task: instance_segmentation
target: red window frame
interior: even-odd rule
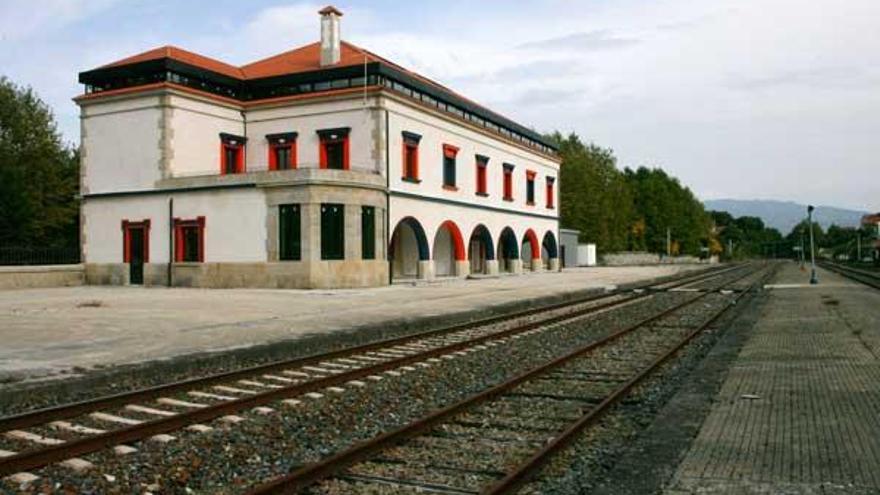
[[[138,229],[143,229],[144,245],[144,263],[149,263],[150,243],[150,230],[151,222],[149,218],[138,222],[133,222],[126,219],[121,221],[121,227],[123,231],[123,263],[131,263],[131,230]]]
[[[514,166],[509,164],[504,164],[503,177],[503,199],[506,201],[513,201],[513,172]]]
[[[185,237],[183,234],[183,229],[193,227],[198,228],[199,238],[199,243],[198,258],[197,262],[201,263],[204,262],[205,244],[205,216],[200,216],[193,219],[188,219],[174,218],[174,231],[175,249],[174,258],[175,262],[184,262],[185,244]]]
[[[225,133],[220,133],[220,175],[227,175],[227,150],[235,150],[235,155],[234,174],[244,173],[246,170],[245,158],[246,144],[247,139],[241,136],[237,136]]]
[[[536,172],[531,170],[526,170],[526,194],[527,198],[526,205],[535,205],[534,198],[536,194],[535,185]],[[532,194],[532,200],[529,202],[528,197],[529,184],[531,184]]]
[[[343,170],[350,170],[350,145],[349,134],[350,128],[340,128],[336,129],[322,130],[317,131],[319,135],[319,165],[321,169],[328,169],[328,158],[326,148],[328,144],[342,143],[343,147]]]
[[[421,139],[420,135],[404,131],[402,134],[402,140],[401,155],[402,159],[401,166],[401,179],[410,182],[420,182],[419,175],[420,170],[419,165],[419,144]],[[412,162],[408,159],[412,156]]]
[[[277,159],[277,150],[285,147],[290,148],[289,156],[290,164],[289,169],[296,169],[298,164],[297,155],[297,139],[298,133],[294,132],[286,132],[288,133],[267,134],[266,138],[269,144],[268,149],[268,170],[279,170]]]
[[[476,160],[476,195],[488,196],[487,189],[487,175],[488,157],[477,155]]]
[[[418,145],[407,142],[404,142],[402,148],[403,171],[402,180],[419,181],[419,160]],[[412,160],[410,163],[410,155]]]
[[[549,210],[555,208],[554,193],[554,188],[555,178],[551,177],[547,177],[546,180],[545,192],[546,198],[546,206]]]
[[[454,191],[458,191],[457,182],[457,176],[455,184],[447,184],[445,175],[446,171],[445,167],[446,165],[445,160],[448,158],[453,160],[453,167],[457,169],[457,155],[460,148],[449,144],[442,144],[443,154],[443,159],[444,157],[442,175],[443,189]]]

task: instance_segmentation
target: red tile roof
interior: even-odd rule
[[[315,42],[289,51],[238,67],[169,45],[157,48],[108,64],[102,67],[113,67],[133,64],[146,61],[167,58],[238,79],[257,79],[320,70],[320,42]],[[340,48],[340,61],[332,68],[362,65],[366,62],[378,62],[390,66],[426,83],[456,96],[493,113],[481,105],[432,80],[413,72],[369,51],[342,40]]]
[[[376,54],[342,40],[340,48],[340,61],[331,67],[320,67],[320,42],[311,43],[289,51],[238,67],[173,46],[165,46],[153,49],[106,65],[100,68],[117,67],[147,61],[167,58],[240,80],[249,80],[321,70],[323,68],[335,68],[362,65],[366,62],[376,62],[395,69],[418,80],[479,108],[487,114],[506,120],[506,118],[434,81],[402,67]]]
[[[315,42],[283,53],[248,64],[240,67],[245,79],[254,79],[323,69],[320,63],[320,42]],[[332,67],[341,67],[364,64],[365,55],[369,62],[376,62],[377,58],[355,46],[343,41],[340,47],[340,61]]]
[[[114,62],[101,67],[112,67],[128,65],[146,61],[166,58],[179,61],[190,65],[215,72],[220,74],[239,79],[244,78],[241,69],[226,63],[207,57],[173,46],[168,45],[160,47],[129,57]]]
[[[878,214],[868,214],[863,216],[862,219],[862,224],[864,225],[868,225],[880,223],[880,213],[876,213]]]

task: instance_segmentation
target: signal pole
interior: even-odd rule
[[[808,209],[808,217],[810,237],[811,253],[811,273],[810,284],[814,285],[818,284],[818,280],[816,272],[815,259],[815,247],[813,227],[812,217],[812,213],[814,209],[813,205],[809,205],[807,211]]]
[[[805,251],[804,230],[801,226],[800,233],[800,238],[801,242],[800,247],[800,263],[801,269],[803,272],[805,265]]]

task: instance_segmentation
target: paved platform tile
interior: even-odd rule
[[[880,292],[850,284],[828,273],[821,273],[821,279],[828,281],[828,286],[801,290],[771,291],[761,319],[730,371],[714,406],[677,473],[667,493],[880,493],[880,362],[876,345],[879,329],[876,324],[880,314]],[[788,266],[781,278],[797,278],[798,272]]]

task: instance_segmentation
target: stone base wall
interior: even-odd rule
[[[57,287],[76,286],[83,285],[85,281],[84,268],[80,263],[76,265],[19,266],[0,267],[0,290]]]
[[[239,263],[175,263],[172,268],[173,285],[177,287],[222,288],[327,289],[332,288],[354,288],[388,285],[388,263],[382,260],[339,261]],[[87,283],[95,285],[129,285],[129,265],[125,263],[111,264],[86,264],[85,279]],[[167,286],[167,264],[151,263],[144,266],[144,286]]]

